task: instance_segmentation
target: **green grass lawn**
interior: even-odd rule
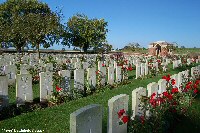
[[[187,54],[196,53],[200,53],[200,48],[178,48],[173,52],[176,54]]]
[[[109,89],[105,90],[105,92],[96,93],[93,95],[76,100],[65,103],[60,105],[47,108],[41,110],[25,113],[12,118],[7,119],[0,121],[0,129],[27,129],[44,130],[45,133],[56,133],[60,132],[67,133],[69,132],[70,123],[69,125],[70,115],[70,114],[78,109],[90,104],[100,104],[102,105],[104,110],[103,121],[103,133],[107,132],[107,128],[108,106],[108,100],[114,96],[121,94],[125,94],[129,95],[129,112],[131,112],[131,98],[132,90],[133,90],[138,87],[146,87],[148,83],[155,82],[162,78],[163,75],[166,75],[166,73],[163,74],[161,74],[154,78],[144,79],[143,80],[137,79],[130,79],[131,83],[130,84],[122,85],[117,88],[110,90]],[[35,99],[39,98],[39,85],[37,84],[33,86],[34,96]],[[9,95],[11,99],[10,102],[13,103],[15,102],[15,92],[13,87],[12,90],[9,90]],[[176,70],[169,69],[171,70],[167,72],[167,74],[174,74],[184,70],[182,69],[174,69]],[[133,72],[129,73],[129,77],[134,77],[135,73],[135,71],[131,71]],[[198,109],[200,108],[199,104],[197,101],[196,108]]]

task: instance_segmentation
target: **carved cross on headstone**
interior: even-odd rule
[[[9,79],[12,79],[11,75],[14,73],[10,72],[8,73],[9,75]]]
[[[24,78],[26,77],[23,77],[20,79],[26,83],[22,86],[23,90],[23,94],[25,98],[25,102],[26,100],[26,95],[30,93],[27,93],[26,89],[27,91],[27,85],[28,77]]]
[[[0,73],[1,75],[5,75],[5,66],[0,66]]]

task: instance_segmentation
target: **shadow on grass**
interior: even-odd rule
[[[129,79],[130,80],[131,79],[135,79],[136,76],[134,74],[133,76],[129,76],[128,80]]]
[[[193,119],[188,116],[182,116],[181,120],[179,121],[181,122],[176,123],[171,131],[167,132],[170,133],[190,133],[188,132],[195,133],[199,133],[200,131],[200,120],[199,118],[194,120],[195,119]]]
[[[195,98],[193,103],[191,107],[190,107],[186,116],[182,116],[179,123],[176,123],[176,125],[174,125],[174,128],[172,132],[169,133],[184,133],[182,132],[187,133],[189,132],[194,133],[199,133],[200,131],[200,95],[197,95]]]
[[[23,105],[19,105],[21,106],[17,107],[16,103],[9,104],[9,106],[5,107],[1,110],[0,116],[0,120],[4,120],[10,118],[20,115],[24,113],[32,112],[36,110],[42,110],[40,109],[48,107],[48,103],[46,102],[41,103],[39,98],[36,98],[32,101],[34,102],[28,103],[28,102]]]

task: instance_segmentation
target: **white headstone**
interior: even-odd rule
[[[145,69],[145,75],[148,75],[149,71],[148,73],[149,69],[148,71],[148,63],[145,63],[145,67],[144,65]]]
[[[173,78],[175,81],[175,85],[174,83],[173,87],[179,87],[177,86],[178,84],[177,85],[178,78],[178,74],[175,74],[171,76],[171,78],[170,82],[171,82]]]
[[[74,70],[74,88],[81,90],[84,90],[84,69],[77,69],[79,70]]]
[[[158,82],[159,89],[158,90],[158,94],[163,94],[161,93],[166,92],[166,87],[167,81],[164,79],[160,79]]]
[[[5,74],[7,75],[8,79],[8,84],[11,85],[15,84],[16,79],[15,81],[16,71],[17,69],[15,65],[9,65],[5,67]]]
[[[40,100],[41,102],[45,102],[53,92],[53,78],[52,80],[53,73],[51,72],[41,72],[40,74],[39,72],[40,78]]]
[[[158,87],[158,83],[154,82],[151,82],[153,83],[149,83],[147,86],[148,94],[147,96],[149,97],[154,93],[155,93],[157,97]]]
[[[179,90],[180,93],[181,91],[180,85],[181,86],[183,82],[183,77],[184,79],[183,75],[184,77],[184,70],[183,72],[179,72],[178,75],[177,86]]]
[[[141,63],[141,76],[144,76],[145,74],[145,64],[143,63]]]
[[[106,80],[106,67],[100,67],[99,70],[101,75],[101,79],[100,84],[104,86],[105,86]]]
[[[0,75],[5,75],[5,64],[4,66],[1,62],[0,67]]]
[[[16,77],[16,92],[17,102],[16,100],[17,106],[19,105],[22,105],[26,102],[32,102],[33,100],[32,84],[32,75],[30,74],[17,74]]]
[[[104,66],[104,62],[102,61],[98,61],[98,70],[101,68],[99,67],[103,67]]]
[[[140,88],[136,88],[136,89],[132,91],[132,106],[133,116],[131,117],[142,116],[143,116],[145,112],[145,110],[143,110],[142,104],[141,100],[142,102],[142,96],[146,96],[146,89],[142,87],[138,87]]]
[[[108,67],[108,83],[111,85],[113,85],[114,81],[114,68],[112,67]]]
[[[76,111],[71,114],[70,115],[70,133],[102,133],[102,124],[103,110],[101,106],[100,105],[92,104],[94,105],[89,105],[82,108]]]
[[[141,76],[140,72],[141,74],[141,68],[140,64],[136,64],[136,79],[137,79]]]
[[[71,63],[76,63],[77,62],[77,58],[72,58],[71,61]]]
[[[29,74],[28,69],[31,67],[29,65],[25,64],[20,64],[20,74]]]
[[[47,71],[52,72],[53,70],[53,64],[52,63],[49,63],[45,64],[46,68],[46,72],[49,72]]]
[[[4,107],[8,106],[9,102],[8,93],[8,80],[7,76],[0,76],[0,110]]]
[[[96,86],[96,68],[88,68],[87,71],[87,80],[90,87],[90,89],[94,90]]]
[[[61,70],[63,71],[59,71],[58,74],[63,77],[62,81],[61,82],[61,88],[65,91],[70,91],[71,87],[71,75],[70,70]]]
[[[116,69],[116,81],[114,81],[118,83],[122,81],[122,67],[121,66],[117,66]]]
[[[175,59],[173,62],[173,68],[174,70],[177,66],[177,61]]]
[[[158,62],[155,62],[154,66],[156,67],[156,71],[160,71],[159,70]]]
[[[147,86],[147,90],[148,92],[147,96],[150,97],[151,97],[154,92],[156,94],[154,100],[157,96],[158,88],[158,84],[155,82],[151,82],[153,83],[149,83]],[[148,118],[151,114],[149,110],[147,110],[146,113],[146,114]]]
[[[75,69],[81,69],[81,62],[76,62],[75,65]]]
[[[89,64],[90,63],[86,62],[81,63],[83,64],[83,69],[86,70],[89,68]]]
[[[193,78],[197,77],[195,76],[196,74],[196,67],[191,67],[191,77]]]
[[[110,99],[109,98],[108,105],[109,114],[108,119],[108,133],[127,133],[127,123],[120,125],[119,122],[120,120],[118,116],[118,112],[123,109],[126,111],[128,111],[128,106],[129,96],[125,94],[121,94],[116,96],[115,96]]]

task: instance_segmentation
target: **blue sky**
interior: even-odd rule
[[[54,12],[57,7],[61,8],[64,15],[64,19],[63,22],[67,22],[69,18],[78,13],[82,13],[86,15],[90,18],[104,18],[108,23],[108,30],[107,39],[109,43],[113,45],[115,49],[124,47],[127,44],[131,42],[137,42],[143,47],[148,47],[148,44],[152,42],[162,40],[170,42],[177,42],[180,46],[184,45],[186,47],[200,47],[200,0],[40,0],[43,2],[47,3]],[[63,46],[52,47],[56,49],[61,49]],[[1,2],[6,0],[0,0]]]

